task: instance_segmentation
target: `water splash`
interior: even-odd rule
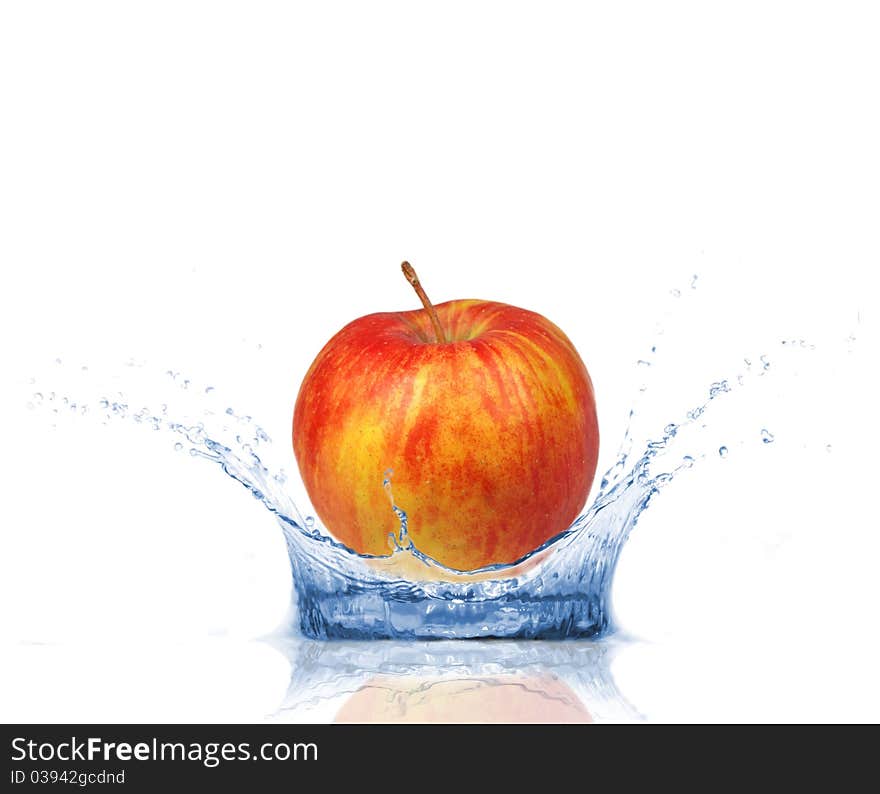
[[[385,477],[382,484],[387,495],[393,512],[399,520],[399,530],[397,536],[393,533],[389,533],[389,539],[392,549],[396,551],[401,551],[407,549],[412,545],[408,537],[408,518],[407,513],[396,504],[393,495],[391,485],[391,477],[394,471],[389,469],[385,473]]]
[[[264,461],[273,448],[270,436],[250,415],[222,402],[216,411],[197,402],[197,416],[178,414],[164,401],[154,409],[122,391],[107,392],[91,400],[57,395],[44,386],[31,394],[31,403],[50,407],[62,402],[74,413],[89,412],[103,422],[125,421],[174,435],[172,448],[217,465],[227,476],[247,489],[280,524],[289,550],[300,627],[307,636],[322,638],[460,638],[464,637],[553,638],[602,635],[612,627],[610,585],[622,546],[656,494],[705,455],[689,445],[692,434],[705,426],[705,414],[712,404],[743,386],[745,375],[711,381],[702,398],[633,452],[632,424],[634,409],[616,460],[600,480],[599,491],[588,510],[564,531],[515,563],[466,572],[448,569],[420,552],[408,535],[406,511],[393,500],[391,470],[378,477],[401,528],[389,536],[389,554],[382,556],[358,555],[331,537],[313,517],[303,515],[289,495],[286,472]],[[221,400],[217,388],[189,388],[193,381],[170,369],[166,374],[189,400]],[[765,353],[750,377],[764,375],[770,364]],[[717,451],[724,458],[726,446]]]

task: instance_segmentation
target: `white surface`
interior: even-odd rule
[[[872,496],[876,453],[877,280],[880,159],[878,11],[870,4],[741,3],[723,12],[703,4],[449,3],[430,9],[414,4],[160,3],[6,3],[0,11],[0,256],[5,483],[0,518],[0,630],[4,646],[3,719],[262,719],[287,687],[284,655],[248,640],[275,628],[285,612],[289,589],[283,542],[268,514],[217,473],[135,428],[66,422],[52,431],[46,411],[26,411],[31,377],[88,388],[91,372],[120,372],[130,357],[156,371],[178,370],[257,418],[283,449],[298,383],[319,347],[346,322],[364,313],[417,306],[397,264],[410,258],[435,301],[479,296],[526,306],[552,318],[578,345],[596,384],[603,442],[601,467],[612,461],[659,320],[665,325],[645,412],[662,426],[701,400],[710,382],[740,371],[743,357],[767,353],[774,365],[765,381],[712,416],[729,458],[707,460],[657,498],[624,551],[614,591],[620,623],[643,642],[622,649],[613,666],[618,686],[640,712],[657,719],[877,719],[877,522]],[[781,355],[779,340],[792,338],[817,345],[799,359]],[[764,425],[777,436],[773,445],[756,443]]]

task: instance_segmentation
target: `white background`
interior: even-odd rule
[[[645,369],[635,364],[660,339],[642,415],[651,434],[701,401],[712,381],[743,372],[743,357],[769,356],[768,376],[718,408],[698,450],[732,449],[726,460],[712,454],[658,497],[623,552],[614,593],[619,622],[635,641],[617,656],[613,674],[635,708],[652,719],[771,720],[877,719],[878,524],[874,505],[880,184],[880,17],[872,3],[286,3],[8,3],[0,11],[0,227],[3,432],[0,579],[4,720],[259,720],[274,710],[286,687],[288,660],[257,638],[282,622],[290,593],[284,546],[271,517],[229,481],[138,428],[53,420],[45,408],[26,409],[36,387],[91,398],[98,374],[134,372],[173,369],[260,420],[293,470],[287,435],[298,383],[319,347],[346,322],[366,313],[417,306],[397,266],[410,258],[435,301],[481,296],[545,313],[569,334],[591,370],[599,402],[603,467],[611,464]],[[791,355],[779,346],[784,338],[816,346]],[[763,426],[775,433],[773,445],[759,443]]]

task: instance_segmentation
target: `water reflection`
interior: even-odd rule
[[[611,675],[610,664],[622,641],[585,642],[481,641],[397,642],[393,641],[323,642],[299,638],[273,640],[273,644],[288,657],[292,668],[288,690],[272,720],[295,722],[316,721],[357,722],[414,722],[585,723],[610,720],[640,720],[641,714],[622,696]]]

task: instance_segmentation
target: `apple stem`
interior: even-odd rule
[[[400,266],[405,276],[414,289],[421,301],[430,318],[438,343],[445,343],[447,340],[435,308],[422,287],[416,272],[412,265],[405,260]]]

